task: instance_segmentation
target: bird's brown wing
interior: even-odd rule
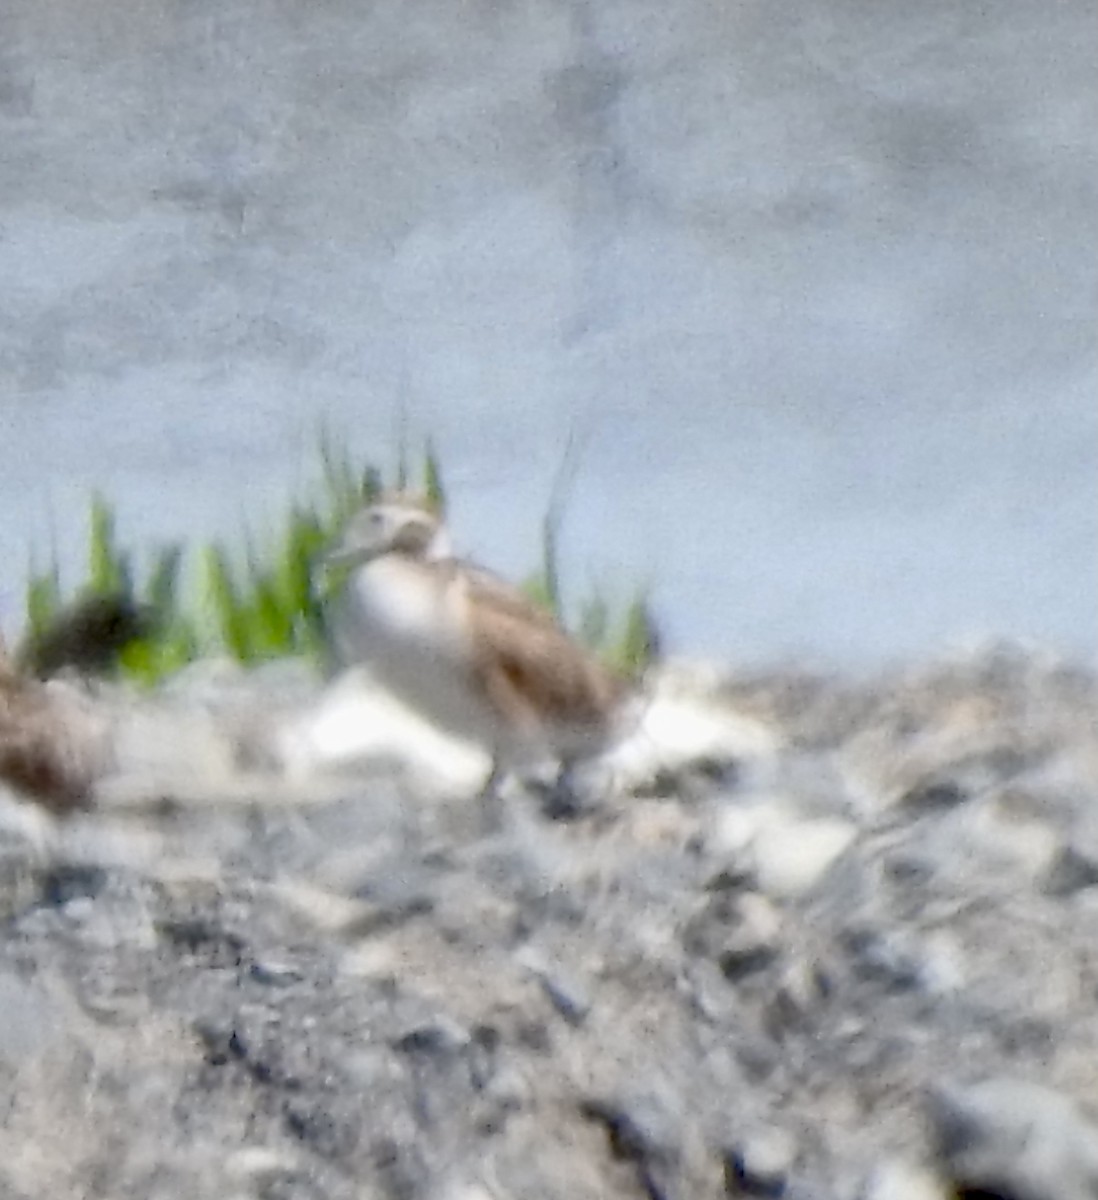
[[[485,570],[461,564],[459,578],[466,595],[472,636],[474,671],[483,689],[532,722],[536,713],[559,725],[597,729],[605,726],[614,707],[627,691],[625,683],[569,635],[549,615],[514,586]]]
[[[474,604],[480,605],[498,615],[507,615],[531,625],[543,625],[559,631],[560,626],[551,613],[508,580],[479,564],[463,559],[449,559],[437,564],[450,571],[455,579],[459,578]]]
[[[78,714],[71,712],[39,682],[5,671],[0,680],[0,779],[55,813],[63,813],[87,805],[93,772],[89,745]]]

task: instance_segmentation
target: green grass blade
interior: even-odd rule
[[[129,595],[132,587],[132,573],[128,556],[120,551],[117,544],[115,515],[112,506],[97,492],[92,498],[90,512],[89,554],[87,593],[94,595]]]
[[[444,516],[446,512],[446,497],[439,462],[432,443],[428,441],[425,452],[424,471],[424,491],[429,503],[437,513]]]
[[[218,544],[206,545],[204,557],[205,595],[222,646],[241,662],[248,662],[251,658],[251,644],[248,627],[247,611],[234,581],[225,552]]]
[[[346,514],[348,517],[360,508],[373,503],[379,499],[384,490],[381,472],[369,465],[361,474],[353,506]]]
[[[609,606],[605,599],[597,594],[584,604],[580,617],[578,632],[580,640],[596,651],[603,649],[607,640],[610,624],[610,615]]]
[[[557,620],[563,622],[564,618],[559,569],[558,542],[558,523],[555,513],[549,513],[544,519],[542,531],[542,559],[541,574],[548,608]]]
[[[636,675],[641,673],[658,659],[660,654],[660,632],[645,596],[639,596],[630,604],[625,617],[624,626],[613,655],[615,665],[627,673]]]
[[[25,608],[27,632],[26,637],[29,642],[40,638],[56,617],[62,606],[59,571],[55,560],[49,570],[39,573],[31,566],[25,594]]]
[[[146,601],[161,620],[170,621],[175,614],[179,603],[179,580],[183,558],[183,547],[176,542],[160,549],[154,558],[148,580],[143,591]]]
[[[197,634],[189,621],[179,618],[169,627],[158,631],[155,636],[130,642],[120,653],[119,664],[124,673],[132,680],[145,687],[153,687],[180,670],[199,656],[199,643]]]
[[[398,439],[397,462],[395,472],[395,487],[397,491],[403,492],[407,490],[409,477],[407,439],[405,425],[402,419]]]
[[[312,567],[326,540],[324,531],[315,515],[295,506],[291,513],[283,543],[279,566],[280,590],[287,608],[294,613],[305,613],[310,606],[312,599]]]
[[[324,497],[333,520],[341,520],[357,507],[358,486],[346,447],[336,447],[325,433],[320,446]]]
[[[317,651],[322,616],[313,577],[319,554],[329,540],[315,515],[295,508],[285,543],[281,566],[281,590],[289,621],[289,635],[292,652],[311,655]]]
[[[521,590],[537,605],[553,615],[552,602],[543,573],[539,571],[526,579],[521,585]]]
[[[292,654],[294,650],[294,614],[290,607],[286,604],[274,577],[265,573],[254,577],[251,584],[252,598],[250,609],[253,649],[257,657],[268,658]]]

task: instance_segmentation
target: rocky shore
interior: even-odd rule
[[[538,783],[512,789],[501,821],[488,825],[474,802],[477,754],[391,736],[368,697],[329,691],[290,664],[248,676],[203,666],[153,698],[106,687],[85,698],[112,726],[115,764],[88,810],[56,819],[8,792],[0,798],[0,1105],[0,1197],[457,1200],[768,1197],[792,1200],[1094,1200],[1098,1195],[1098,691],[1093,673],[1037,652],[999,646],[867,680],[782,669],[755,675],[671,666],[652,682],[652,721],[643,738],[587,775],[579,811],[554,820]]]

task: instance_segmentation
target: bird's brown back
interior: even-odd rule
[[[66,713],[56,697],[43,684],[15,672],[5,648],[0,648],[0,779],[52,812],[65,813],[87,805],[92,781],[90,748],[84,744],[85,730],[78,724],[75,713]]]
[[[466,593],[472,633],[474,675],[481,687],[490,693],[510,693],[513,704],[523,706],[531,715],[560,726],[598,730],[606,725],[629,690],[627,683],[571,637],[556,621],[517,589],[485,571],[462,565],[462,580]]]

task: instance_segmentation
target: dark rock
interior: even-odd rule
[[[681,1134],[678,1121],[665,1102],[652,1093],[616,1098],[594,1098],[584,1101],[581,1106],[581,1115],[605,1127],[611,1152],[615,1157],[634,1165],[643,1194],[651,1200],[669,1200],[677,1194],[674,1183],[680,1159]]]
[[[968,801],[971,793],[956,780],[948,778],[939,778],[922,781],[906,791],[900,799],[901,805],[907,809],[920,812],[951,809]]]
[[[696,758],[673,768],[662,767],[634,786],[632,792],[637,799],[659,799],[686,798],[695,802],[716,792],[731,792],[739,785],[742,775],[742,765],[738,759],[727,759],[708,756]]]
[[[285,1127],[312,1152],[324,1158],[345,1159],[351,1157],[358,1143],[361,1126],[351,1121],[338,1119],[329,1111],[312,1100],[293,1097],[286,1101],[284,1108]]]
[[[750,945],[729,947],[721,951],[718,957],[718,963],[722,973],[730,982],[737,983],[771,965],[778,956],[778,949],[772,946],[756,944]]]
[[[41,893],[43,902],[48,905],[62,906],[77,898],[95,898],[107,884],[108,872],[95,865],[79,863],[66,863],[55,866],[41,877]]]
[[[415,1054],[431,1056],[452,1056],[464,1050],[470,1044],[470,1034],[456,1022],[444,1020],[436,1020],[424,1024],[418,1025],[402,1034],[394,1042],[395,1048],[406,1054]]]
[[[1067,897],[1085,889],[1098,885],[1098,857],[1069,845],[1062,848],[1049,867],[1043,887],[1048,895],[1059,897]]]
[[[578,981],[531,946],[527,945],[521,948],[516,955],[518,962],[536,977],[543,991],[558,1013],[571,1025],[578,1026],[583,1023],[591,1009],[591,998]]]
[[[200,957],[208,966],[240,966],[246,943],[244,938],[225,928],[217,921],[205,917],[197,916],[161,921],[156,928],[166,942],[179,951],[191,956]]]
[[[386,1200],[417,1200],[428,1195],[430,1172],[418,1147],[413,1144],[403,1144],[390,1137],[381,1137],[372,1145],[370,1152]]]
[[[300,970],[288,964],[275,961],[262,961],[252,963],[249,968],[250,977],[257,982],[269,986],[287,986],[301,981],[304,977]]]
[[[590,1011],[592,1002],[588,994],[572,979],[566,979],[558,974],[541,976],[540,982],[544,992],[560,1015],[571,1025],[576,1026],[582,1025]]]
[[[470,1081],[476,1090],[482,1091],[488,1088],[496,1076],[501,1044],[501,1037],[498,1029],[489,1025],[480,1025],[472,1030],[467,1049],[467,1056],[469,1064]]]
[[[215,1019],[201,1019],[194,1022],[194,1030],[205,1048],[207,1062],[215,1066],[220,1066],[232,1061],[245,1059],[247,1051],[246,1045],[234,1026]]]
[[[826,969],[820,964],[802,958],[793,960],[782,973],[764,1016],[764,1025],[771,1037],[780,1039],[795,1031],[809,1028],[820,1019],[832,993],[833,983]]]
[[[840,943],[854,961],[856,971],[865,978],[884,983],[896,989],[913,989],[920,985],[924,964],[917,948],[910,939],[896,932],[860,927],[855,927],[844,931]]]
[[[715,892],[738,891],[749,890],[753,885],[753,873],[748,870],[725,867],[708,879],[704,885],[707,891]]]
[[[687,925],[684,935],[685,948],[690,953],[709,958],[716,962],[727,979],[732,982],[738,982],[770,966],[780,955],[780,918],[775,907],[764,897],[753,892],[717,891]]]

